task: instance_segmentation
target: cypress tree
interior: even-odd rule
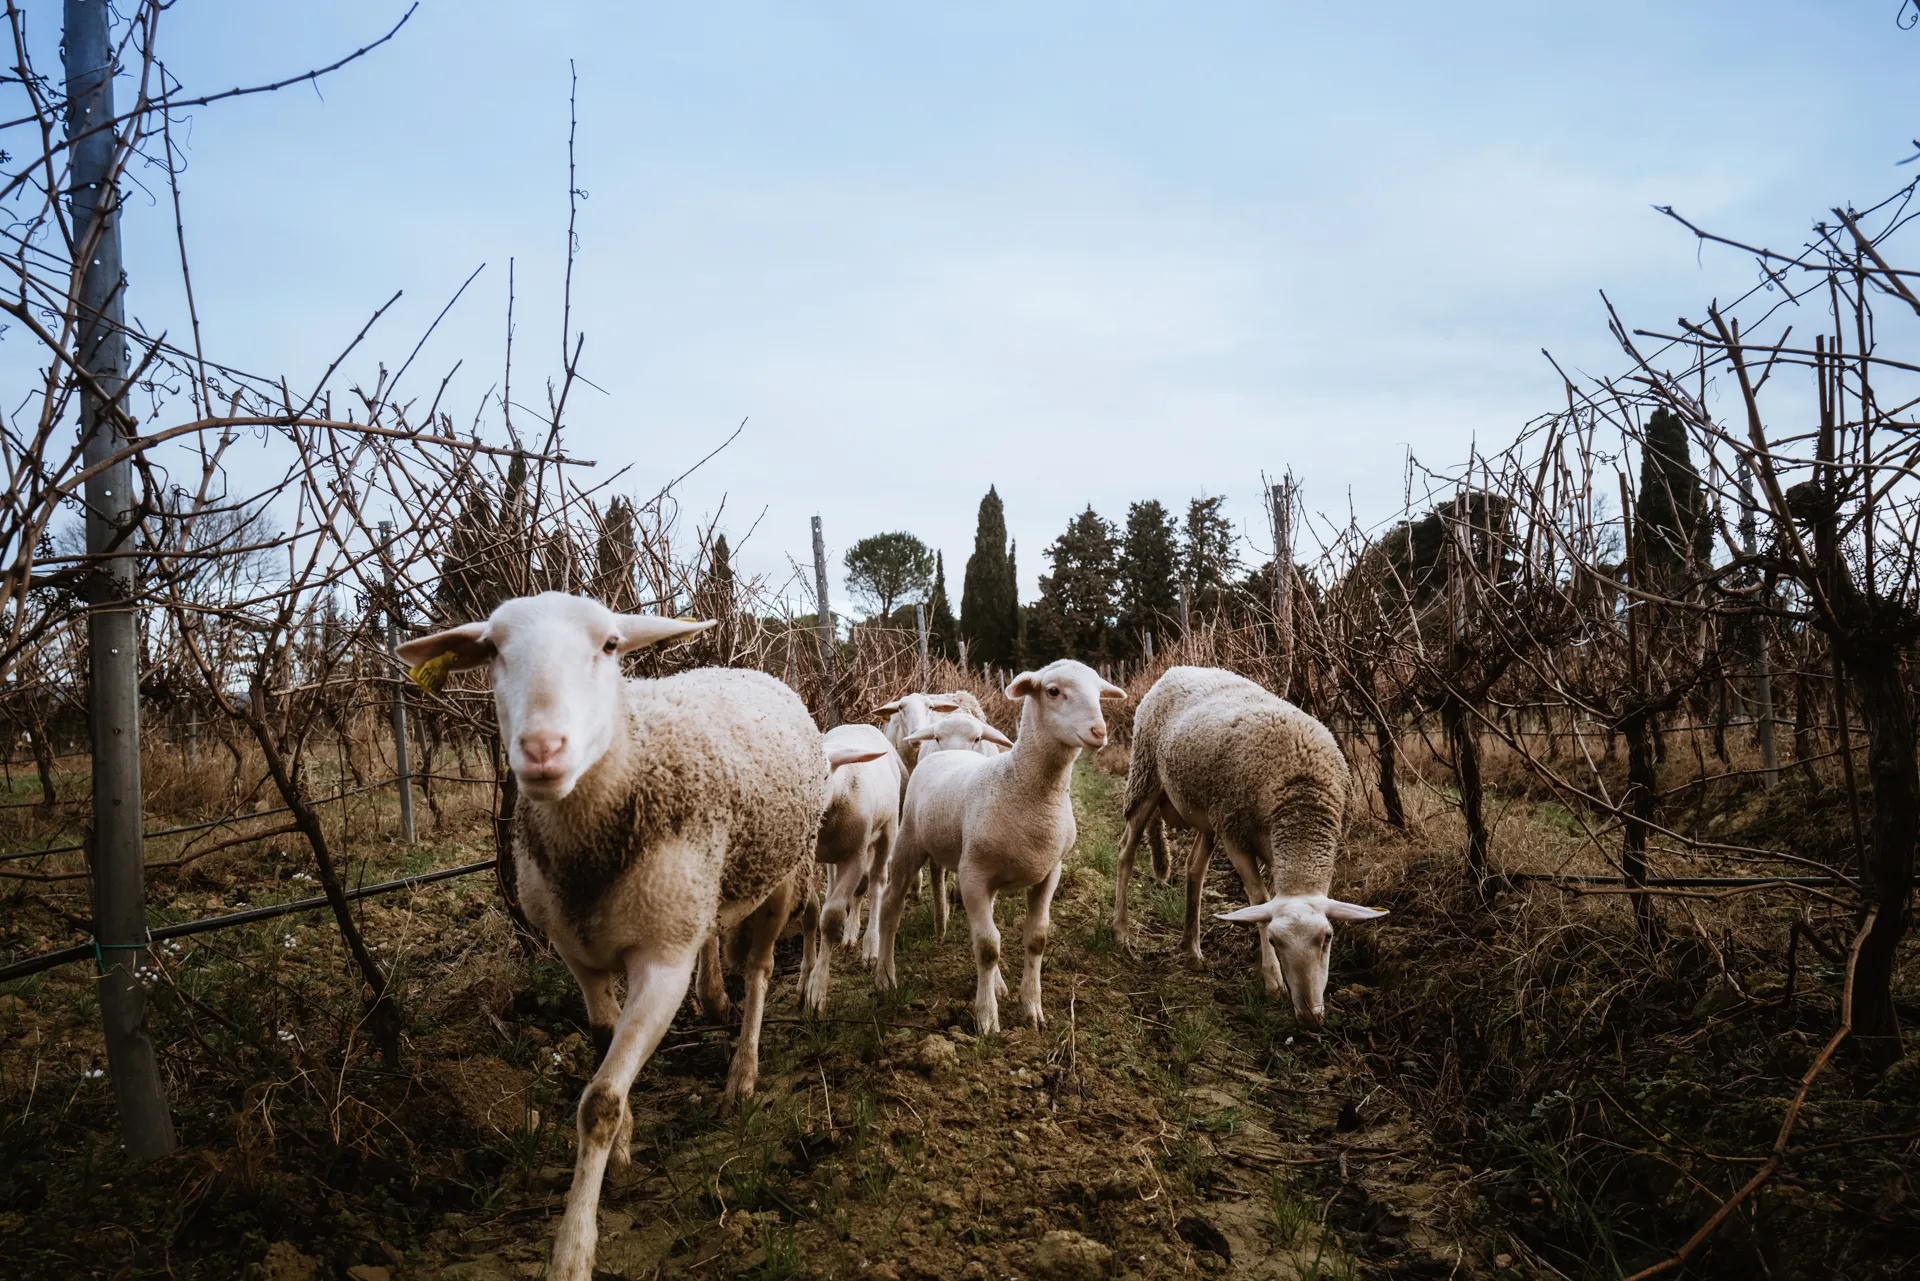
[[[626,498],[616,495],[610,502],[601,524],[596,552],[594,594],[616,612],[632,612],[639,606],[633,571],[637,556],[633,508]]]
[[[1635,582],[1651,586],[1671,585],[1685,574],[1689,561],[1699,570],[1711,562],[1711,530],[1699,474],[1691,459],[1684,422],[1676,415],[1660,407],[1647,420],[1642,452],[1633,549]]]
[[[717,536],[711,552],[704,588],[704,608],[706,617],[720,618],[731,614],[734,607],[734,576],[730,562],[730,547],[723,532]]]
[[[956,635],[957,627],[946,590],[943,553],[936,552],[936,573],[928,609],[929,647],[932,653],[951,660],[957,657]]]
[[[1019,628],[1013,614],[1017,607],[1017,593],[1011,593],[1013,566],[1008,554],[1003,504],[992,486],[979,505],[975,547],[965,567],[959,625],[960,635],[968,642],[970,663],[1004,665],[1012,661]]]
[[[1006,578],[1003,589],[1008,631],[1011,640],[1008,657],[1011,667],[1025,667],[1027,660],[1026,629],[1026,615],[1019,601],[1017,561],[1017,540],[1009,540]]]

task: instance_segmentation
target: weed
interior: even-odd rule
[[[1283,1248],[1291,1248],[1318,1219],[1316,1205],[1295,1188],[1290,1178],[1284,1172],[1276,1172],[1271,1177],[1268,1193],[1269,1199],[1269,1219],[1276,1243]]]
[[[802,1253],[796,1240],[793,1225],[783,1224],[776,1228],[771,1226],[763,1228],[761,1241],[765,1256],[757,1275],[764,1281],[782,1281],[801,1274],[803,1267]]]

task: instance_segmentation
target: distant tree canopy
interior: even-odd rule
[[[991,487],[979,506],[975,546],[965,568],[959,625],[960,636],[969,644],[968,657],[970,664],[1008,665],[1014,662],[1019,643],[1019,605],[1014,557],[1009,553],[1003,504],[995,489]]]
[[[1671,586],[1686,576],[1690,564],[1698,569],[1711,563],[1712,530],[1700,477],[1690,455],[1685,424],[1677,415],[1661,407],[1646,422],[1633,533],[1633,576],[1636,582],[1651,587]]]
[[[887,619],[892,616],[896,603],[925,597],[931,587],[936,567],[935,555],[921,540],[907,532],[897,531],[867,537],[854,544],[844,556],[849,591],[870,616]]]

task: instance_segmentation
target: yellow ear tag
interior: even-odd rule
[[[444,686],[457,660],[453,652],[445,652],[410,669],[408,675],[418,688],[429,694],[438,694]]]

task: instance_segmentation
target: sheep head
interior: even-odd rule
[[[1273,946],[1297,1017],[1309,1027],[1320,1028],[1324,1021],[1324,997],[1333,932],[1331,923],[1370,920],[1386,915],[1386,911],[1335,900],[1323,894],[1306,895],[1280,895],[1268,901],[1216,916],[1219,920],[1263,925]]]
[[[977,743],[984,740],[1010,749],[1012,741],[995,728],[964,712],[954,712],[940,717],[908,735],[905,741],[932,745],[922,749],[934,751],[973,751]]]
[[[522,795],[536,801],[558,801],[568,796],[583,775],[601,760],[625,727],[620,656],[646,646],[703,631],[715,624],[616,612],[586,597],[549,592],[504,601],[487,619],[402,643],[397,652],[402,660],[415,667],[452,656],[452,670],[489,665],[500,733]]]
[[[1005,695],[1012,700],[1027,699],[1040,733],[1061,744],[1098,749],[1106,746],[1107,736],[1101,701],[1126,698],[1125,690],[1104,680],[1090,667],[1073,659],[1060,659],[1035,672],[1023,672],[1007,685]],[[1023,722],[1022,734],[1029,732]]]

